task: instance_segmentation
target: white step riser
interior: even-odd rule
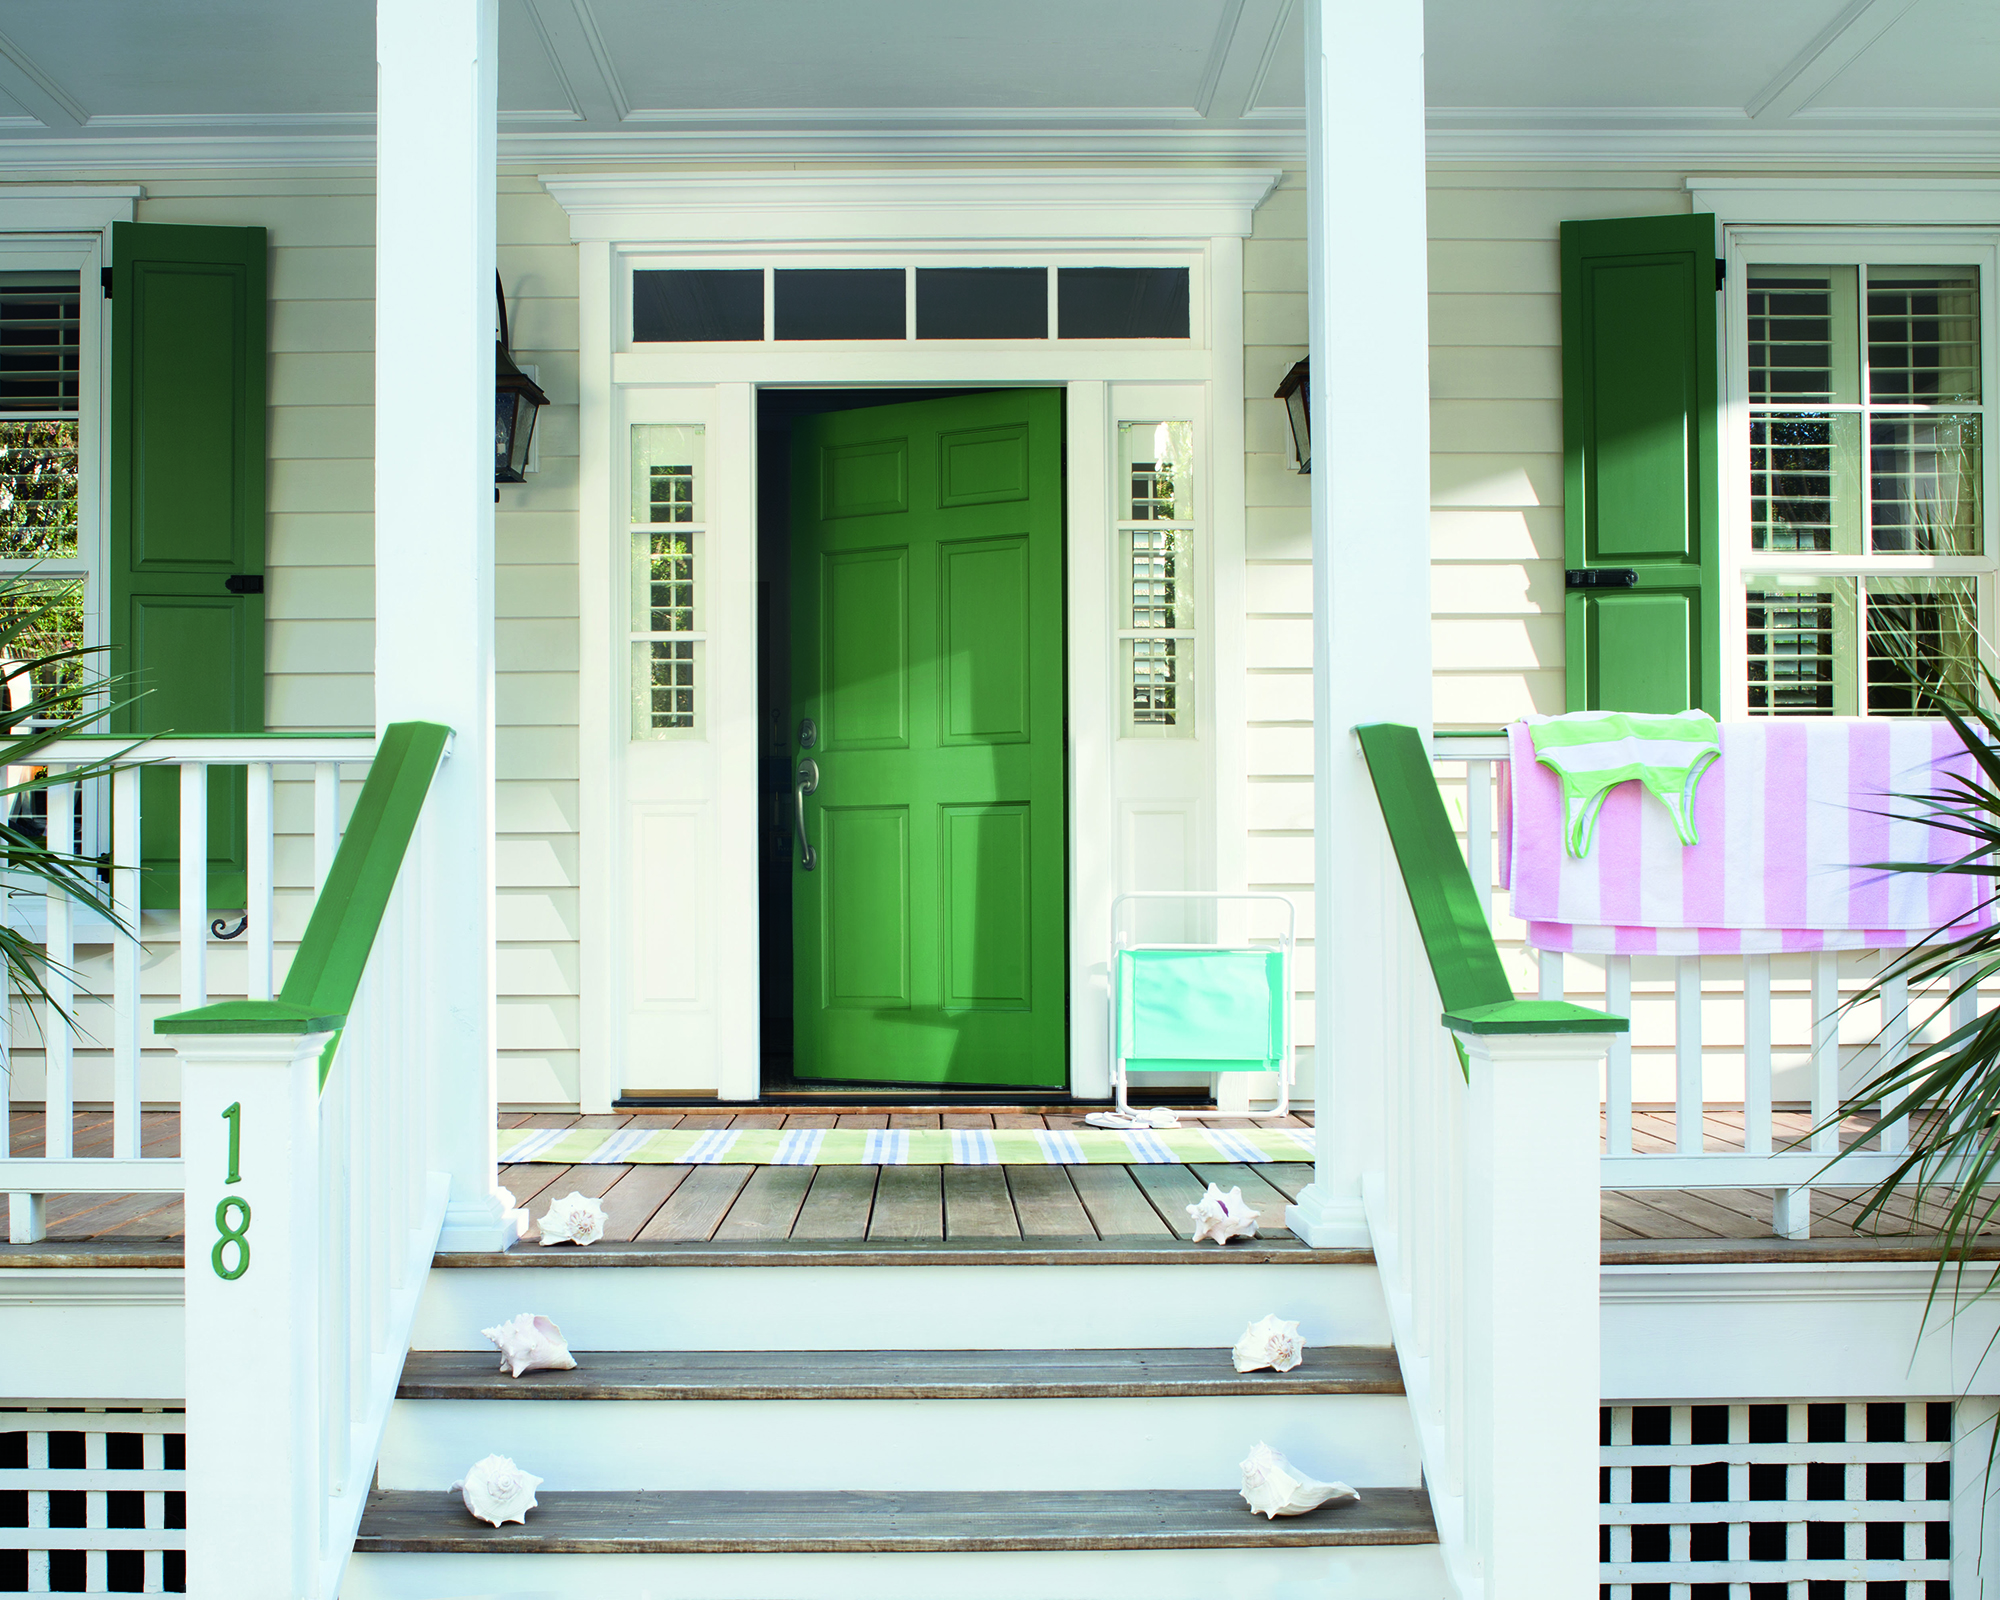
[[[355,1556],[340,1600],[846,1600],[1079,1600],[1320,1600],[1332,1594],[1362,1600],[1443,1600],[1449,1592],[1437,1546],[855,1555],[541,1555],[395,1554]]]
[[[1029,1266],[454,1268],[432,1270],[413,1334],[414,1349],[488,1349],[478,1331],[527,1310],[555,1318],[576,1350],[783,1349],[1052,1349],[1231,1346],[1248,1322],[1271,1312],[1298,1321],[1308,1343],[1387,1345],[1392,1337],[1373,1265],[1148,1265],[1124,1266]]]
[[[1261,1438],[1319,1477],[1387,1487],[1418,1487],[1420,1469],[1406,1399],[1397,1395],[1273,1395],[1021,1400],[704,1401],[399,1401],[392,1414],[379,1473],[382,1489],[445,1489],[486,1453],[509,1455],[555,1490],[1075,1490],[1235,1489],[1239,1462]]]

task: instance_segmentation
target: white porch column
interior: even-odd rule
[[[423,887],[425,959],[435,982],[428,1019],[434,1167],[450,1172],[452,1189],[441,1245],[447,1249],[497,1249],[517,1236],[496,1180],[493,510],[497,0],[378,0],[375,464],[377,728],[407,717],[434,720],[454,729],[454,745],[429,797],[430,872]]]
[[[1352,728],[1386,720],[1431,730],[1429,466],[1423,14],[1421,0],[1305,0],[1307,69],[1308,269],[1313,469],[1316,971],[1315,1097],[1322,1129],[1314,1182],[1287,1211],[1289,1225],[1315,1245],[1365,1244],[1361,1173],[1382,1164],[1381,1086],[1399,1042],[1391,1026],[1388,897],[1403,894]]]

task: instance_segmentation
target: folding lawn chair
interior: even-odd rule
[[[1240,1114],[1261,1120],[1286,1116],[1295,1072],[1290,1000],[1296,916],[1291,901],[1282,895],[1191,891],[1155,891],[1118,895],[1112,907],[1113,953],[1111,1025],[1111,1077],[1118,1114],[1133,1116],[1127,1098],[1132,1073],[1276,1073],[1280,1083],[1274,1107]],[[1128,924],[1125,912],[1175,900],[1222,909],[1222,902],[1267,902],[1283,908],[1283,934],[1275,947],[1249,941],[1168,942],[1140,939]]]

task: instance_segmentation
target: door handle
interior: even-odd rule
[[[797,832],[801,851],[801,869],[808,872],[816,869],[816,854],[807,836],[805,797],[817,791],[820,775],[816,762],[809,757],[800,760],[796,773],[794,787]]]

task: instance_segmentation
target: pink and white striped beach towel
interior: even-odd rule
[[[1889,796],[1935,792],[1949,770],[1971,775],[1972,761],[1948,724],[1897,719],[1774,719],[1721,725],[1721,757],[1700,781],[1693,810],[1699,844],[1682,846],[1667,811],[1635,782],[1621,785],[1606,800],[1591,850],[1581,861],[1565,853],[1561,782],[1535,755],[1525,722],[1508,728],[1510,759],[1502,773],[1500,860],[1513,914],[1528,923],[1528,943],[1537,949],[1605,953],[1752,953],[1908,946],[1950,922],[1965,932],[1990,920],[1980,877],[1869,871],[1871,861],[1948,861],[1961,853],[1957,836],[1914,820],[1921,808]]]

